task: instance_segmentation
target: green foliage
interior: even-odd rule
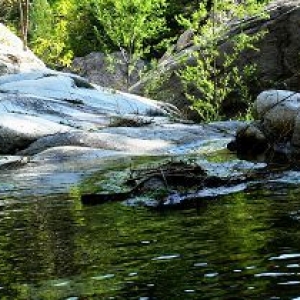
[[[18,16],[18,4],[17,0],[0,0],[0,22],[4,22],[6,25],[10,25],[15,23],[16,16]]]
[[[147,53],[149,53],[150,49],[147,45],[147,40],[157,37],[158,35],[166,30],[164,14],[166,7],[166,0],[120,0],[116,1],[112,0],[93,0],[96,10],[96,15],[99,23],[97,29],[103,29],[111,43],[123,53],[123,62],[125,62],[127,69],[127,78],[129,79],[131,73],[134,68],[137,61]]]
[[[70,64],[73,57],[73,52],[70,46],[69,31],[69,20],[74,15],[76,4],[74,0],[70,1],[58,0],[51,6],[47,0],[34,0],[31,7],[31,27],[30,34],[31,36],[30,45],[33,51],[49,65],[53,67],[66,66]]]
[[[195,43],[201,50],[193,54],[197,65],[189,65],[179,73],[185,88],[187,98],[192,102],[192,109],[196,110],[204,121],[212,121],[222,119],[222,104],[224,100],[234,94],[238,97],[241,102],[248,102],[250,98],[248,84],[255,77],[256,71],[256,65],[237,66],[237,62],[238,58],[242,52],[248,49],[256,50],[254,45],[262,36],[264,32],[249,35],[243,32],[243,27],[251,15],[260,15],[264,18],[263,9],[263,5],[259,4],[254,0],[250,0],[245,3],[238,4],[233,0],[215,2],[211,12],[207,11],[207,1],[200,3],[198,10],[194,12],[190,19],[179,16],[178,21],[187,28],[192,28],[195,32]],[[224,40],[231,44],[228,50],[221,50],[220,46]],[[237,30],[238,33],[228,36],[230,30]],[[206,20],[205,25],[199,26],[202,20]]]
[[[50,39],[52,35],[52,28],[54,25],[54,21],[53,10],[52,10],[50,5],[47,0],[34,0],[31,6],[30,18],[31,20],[31,29],[30,27],[31,38],[34,40],[40,37],[44,37],[45,38]]]
[[[123,48],[129,52],[136,52],[143,51],[142,49],[146,40],[155,36],[164,30],[165,22],[163,15],[166,5],[165,0],[148,0],[144,1],[140,0],[120,0],[116,1],[110,0],[93,0],[96,7],[96,14],[101,27],[105,29],[106,33],[114,44],[119,48]]]

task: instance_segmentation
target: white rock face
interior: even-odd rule
[[[151,113],[164,115],[171,108],[162,103],[142,97],[121,92],[90,85],[82,78],[75,75],[50,71],[46,72],[35,72],[13,75],[8,75],[0,77],[0,92],[27,95],[32,95],[36,97],[48,99],[48,104],[52,103],[57,100],[64,104],[68,103],[80,105],[96,109],[102,113],[124,115],[124,114],[151,115]]]
[[[65,126],[44,119],[40,117],[31,116],[19,114],[8,113],[4,114],[1,114],[0,123],[0,153],[14,153],[16,150],[21,149],[28,145],[32,142],[43,136],[50,135],[61,132],[65,132],[69,130],[69,128]]]
[[[24,50],[24,47],[22,41],[8,29],[4,25],[0,23],[0,75],[7,74],[23,72],[27,72],[37,70],[42,70],[46,69],[44,63],[39,59],[29,50]]]
[[[96,148],[76,146],[62,146],[58,147],[52,147],[34,156],[31,162],[36,163],[54,162],[70,161],[87,161],[106,158],[107,157],[114,157],[118,156],[121,152],[100,149]]]
[[[53,148],[58,149],[60,154],[66,157],[68,153],[74,158],[74,153],[79,153],[77,148],[73,151],[70,147],[80,147],[94,149],[101,149],[110,153],[137,154],[155,154],[184,153],[196,150],[200,146],[213,139],[217,142],[229,140],[225,132],[227,129],[222,125],[211,126],[188,125],[174,122],[169,117],[177,113],[176,108],[163,103],[138,96],[93,86],[81,78],[71,74],[49,71],[45,72],[34,72],[0,76],[0,154],[12,154],[18,152],[23,155],[35,155]],[[123,119],[135,121],[137,127],[122,126]],[[116,119],[121,120],[117,127],[111,127]],[[54,149],[51,153],[51,157],[55,157]],[[234,128],[228,128],[228,131],[233,132]],[[96,152],[98,156],[97,151],[92,153],[91,158]],[[62,147],[67,147],[65,152]]]
[[[0,77],[0,153],[7,154],[26,149],[30,143],[37,141],[26,154],[35,154],[48,148],[62,146],[78,146],[137,153],[143,153],[163,148],[170,144],[168,139],[156,139],[139,137],[131,137],[124,134],[105,133],[99,131],[111,124],[115,118],[129,118],[152,123],[166,122],[166,117],[171,115],[176,109],[159,102],[138,96],[93,86],[81,78],[72,74],[68,74],[51,71],[45,72],[32,72],[7,75]],[[162,117],[152,117],[152,115],[159,115]]]
[[[39,139],[33,143],[26,149],[20,153],[24,155],[33,155],[52,147],[74,146],[81,147],[91,147],[89,148],[126,152],[132,154],[143,154],[166,149],[172,145],[171,141],[167,139],[152,139],[147,134],[143,137],[142,135],[143,129],[140,129],[141,135],[136,137],[128,136],[128,134],[119,134],[111,132],[94,132],[94,133],[79,131],[72,131],[59,134],[49,135]]]

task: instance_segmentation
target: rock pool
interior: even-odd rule
[[[79,199],[83,182],[88,182],[91,188],[97,189],[97,176],[112,168],[117,169],[144,159],[117,158],[98,164],[61,165],[59,170],[44,164],[42,173],[40,169],[0,170],[0,299],[168,299],[300,299],[300,173],[296,168],[284,171],[275,176],[271,174],[258,182],[249,183],[245,190],[231,194],[201,199],[200,205],[184,210],[153,210],[142,207],[129,207],[120,202],[94,206],[83,206]]]

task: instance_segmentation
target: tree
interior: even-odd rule
[[[70,45],[69,26],[70,21],[73,17],[76,5],[76,0],[71,0],[67,1],[59,0],[52,2],[45,0],[34,0],[31,9],[31,30],[30,32],[31,36],[30,45],[35,54],[39,56],[42,60],[52,67],[58,68],[70,64],[73,57],[73,53]]]
[[[24,46],[24,50],[26,50],[27,49],[28,39],[29,18],[29,16],[30,0],[19,0],[19,4],[20,20],[21,38],[23,42]]]
[[[40,38],[40,37],[47,38],[51,38],[54,24],[54,18],[52,9],[50,5],[47,0],[33,0],[33,1],[30,12],[31,23],[30,30],[30,36],[31,40],[36,40]]]
[[[236,63],[239,56],[245,49],[255,49],[254,45],[261,37],[265,33],[261,32],[253,35],[249,35],[242,30],[253,15],[264,17],[263,11],[264,5],[259,3],[255,0],[240,1],[232,0],[214,1],[210,11],[207,10],[207,0],[200,3],[199,8],[190,19],[182,17],[178,18],[179,22],[187,28],[192,28],[195,33],[195,43],[200,50],[194,53],[196,65],[189,65],[183,70],[179,72],[179,74],[185,87],[187,98],[191,101],[193,109],[197,111],[202,119],[206,121],[216,120],[221,118],[221,104],[228,96],[236,91],[240,92],[238,96],[246,102],[249,97],[249,91],[247,85],[247,80],[255,75],[255,65],[249,65],[238,67]],[[220,44],[225,41],[232,43],[228,52],[220,51]],[[231,35],[230,32],[234,29],[237,33]],[[191,90],[197,91],[192,93]]]
[[[123,62],[125,63],[127,72],[127,86],[130,87],[130,75],[137,61],[147,53],[149,52],[149,48],[147,45],[147,41],[157,36],[165,30],[166,30],[164,13],[166,8],[166,0],[93,0],[96,10],[96,15],[99,22],[98,27],[104,31],[110,42],[112,44],[120,50],[123,55]]]
[[[8,23],[6,22],[11,21],[12,15],[13,14],[17,11],[16,7],[18,7],[17,4],[16,0],[0,0],[0,8],[1,6],[0,15],[0,21],[3,22]]]

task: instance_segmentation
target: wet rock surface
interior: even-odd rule
[[[137,168],[124,168],[118,171],[112,171],[100,178],[98,188],[92,193],[83,193],[81,196],[82,203],[86,205],[98,205],[116,201],[122,201],[124,205],[135,206],[144,206],[159,209],[185,209],[193,207],[201,207],[205,201],[209,200],[214,201],[225,195],[254,189],[255,187],[267,182],[280,181],[285,173],[289,179],[289,167],[282,165],[250,162],[234,159],[229,161],[219,162],[209,161],[199,157],[192,159],[179,157],[175,158],[158,159],[156,162],[139,164]]]

